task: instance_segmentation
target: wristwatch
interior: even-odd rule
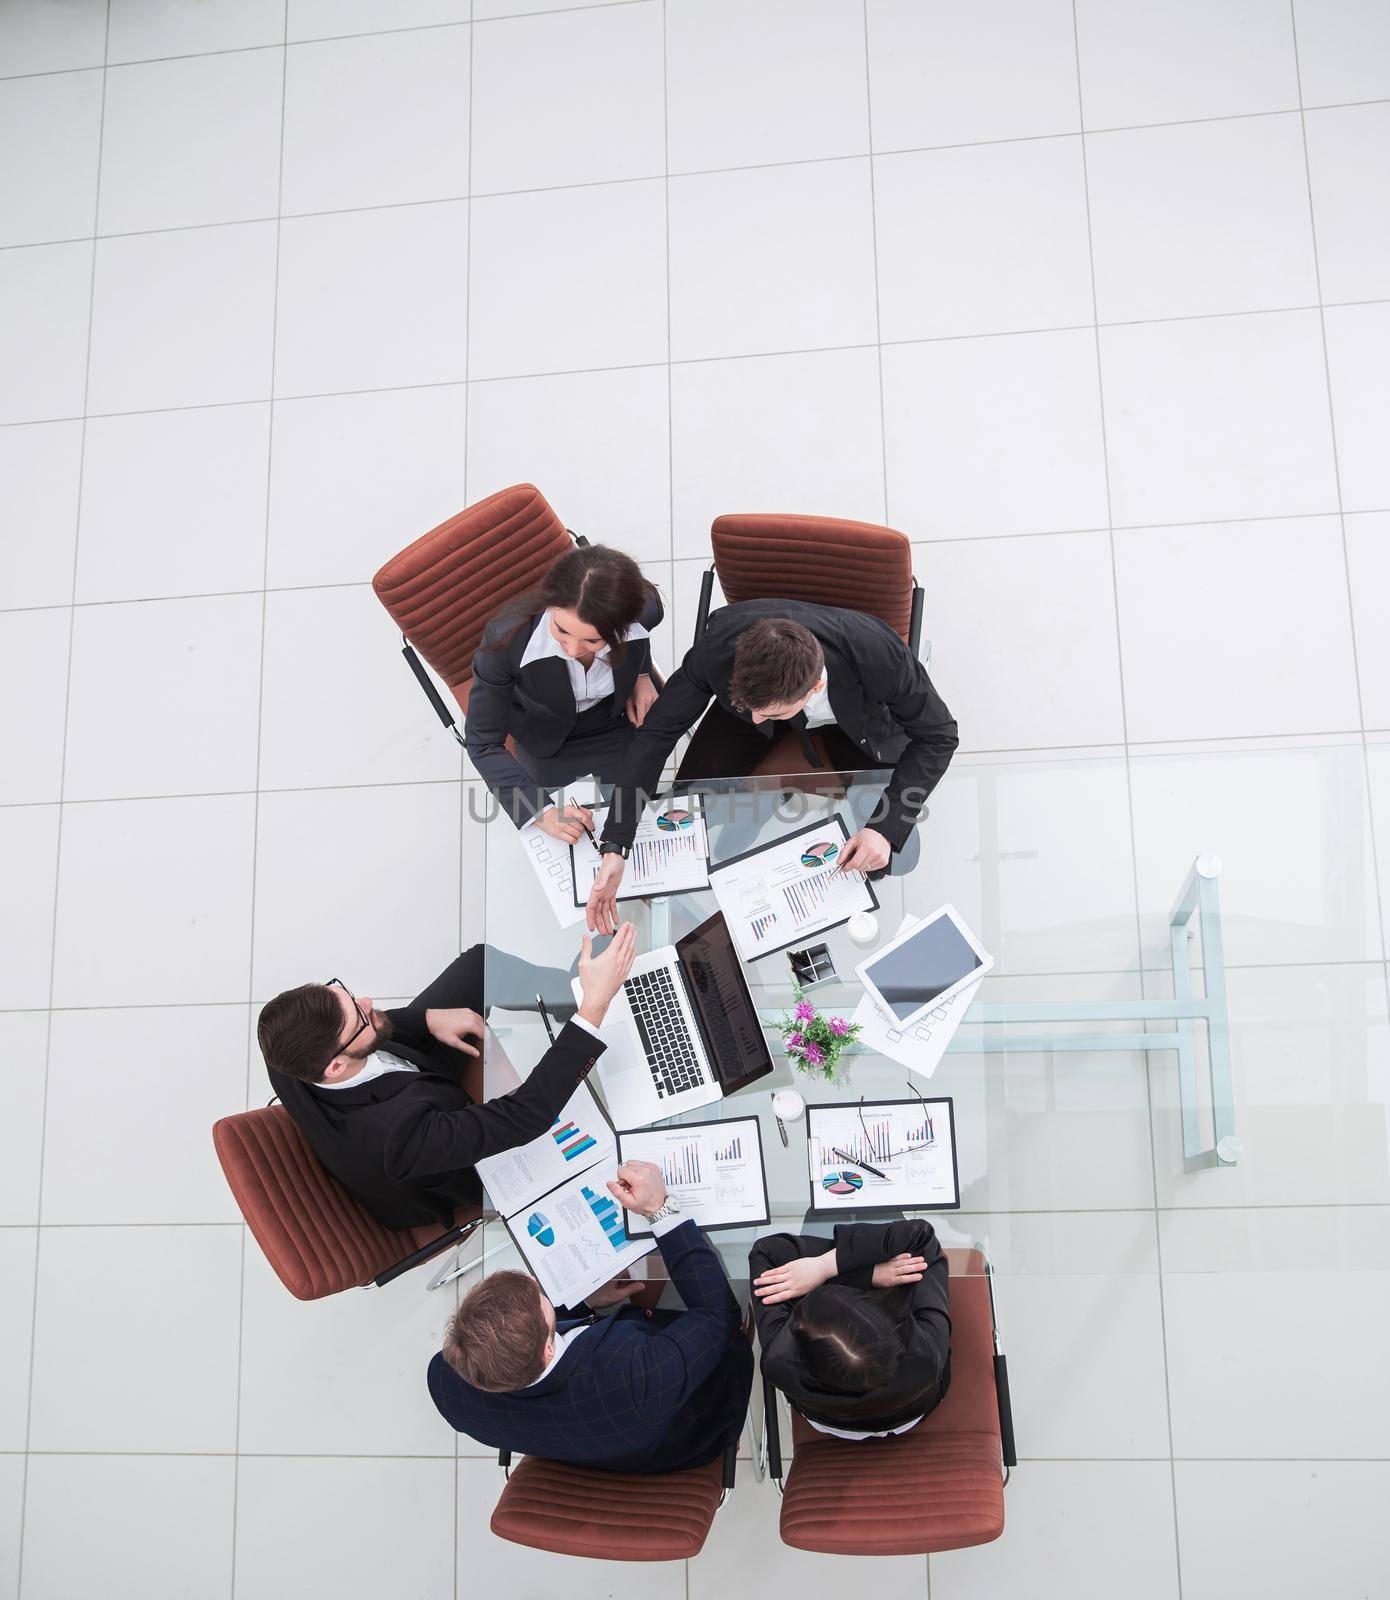
[[[610,841],[605,841],[600,844],[599,849],[601,855],[619,855],[624,860],[628,859],[631,849],[630,845],[623,845]]]
[[[668,1195],[667,1199],[659,1209],[651,1213],[642,1213],[649,1224],[653,1225],[662,1220],[679,1214],[681,1210],[680,1204],[675,1198]]]

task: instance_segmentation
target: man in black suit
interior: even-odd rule
[[[841,868],[879,872],[907,842],[923,804],[944,774],[958,743],[957,726],[921,664],[901,638],[882,621],[865,613],[789,600],[770,599],[735,603],[717,611],[647,713],[631,745],[600,844],[606,857],[588,901],[588,926],[604,933],[617,925],[616,894],[641,811],[640,797],[654,792],[669,752],[709,706],[681,765],[677,780],[747,775],[753,771],[775,737],[790,726],[801,735],[809,767],[820,764],[806,738],[807,729],[822,732],[837,767],[848,771],[893,765],[893,776],[868,823],[851,837],[840,856]]]
[[[279,995],[262,1008],[257,1035],[273,1087],[323,1166],[384,1226],[395,1229],[451,1223],[457,1207],[479,1202],[483,1190],[474,1166],[479,1159],[526,1143],[545,1132],[606,1047],[597,1034],[607,1010],[631,966],[636,947],[635,928],[625,923],[600,957],[593,956],[586,936],[579,964],[583,1001],[527,1079],[511,1093],[478,1104],[463,1086],[462,1075],[469,1058],[478,1058],[482,1031],[484,947],[474,945],[406,1006],[383,1012],[339,983],[307,984]]]

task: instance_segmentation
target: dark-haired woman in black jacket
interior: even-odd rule
[[[532,822],[557,839],[576,844],[592,818],[584,808],[550,805],[548,792],[586,774],[614,782],[632,739],[656,697],[649,634],[664,617],[660,596],[631,557],[611,547],[596,545],[575,548],[555,559],[538,588],[517,601],[489,625],[475,657],[464,730],[467,752],[504,812],[520,827]]]
[[[763,1372],[815,1428],[840,1437],[861,1439],[908,1431],[940,1403],[949,1385],[948,1265],[931,1224],[919,1218],[880,1223],[837,1225],[834,1238],[775,1234],[757,1241],[749,1255]]]

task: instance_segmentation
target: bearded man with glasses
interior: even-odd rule
[[[609,1004],[630,970],[637,945],[634,926],[624,923],[602,954],[595,957],[586,936],[578,966],[583,1000],[524,1083],[506,1095],[482,1101],[480,1084],[484,951],[480,944],[463,953],[428,987],[403,1007],[380,1011],[369,996],[354,993],[337,979],[287,990],[268,1002],[258,1018],[258,1038],[273,1089],[324,1167],[383,1225],[394,1229],[451,1223],[457,1207],[479,1202],[483,1190],[475,1168],[479,1159],[526,1143],[545,1132],[606,1047],[597,1035]],[[513,986],[533,997],[550,973],[515,962],[520,971]],[[474,1066],[472,1094],[463,1081],[470,1061]]]

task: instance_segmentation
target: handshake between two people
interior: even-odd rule
[[[616,927],[613,938],[601,954],[593,955],[591,937],[585,934],[578,966],[582,998],[576,1014],[597,1028],[601,1027],[609,1006],[629,974],[636,952],[636,930],[633,924],[622,924]],[[486,1020],[475,1010],[465,1007],[429,1008],[425,1013],[426,1025],[431,1035],[442,1043],[468,1056],[479,1057]]]

